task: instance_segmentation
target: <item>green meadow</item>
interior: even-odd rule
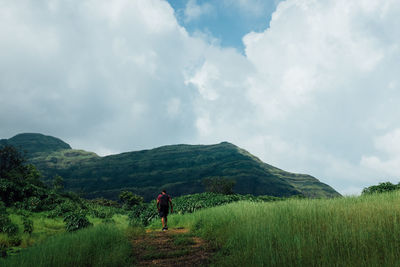
[[[400,191],[390,193],[374,194],[357,197],[346,197],[331,199],[292,199],[271,202],[249,201],[240,201],[184,214],[172,214],[169,218],[169,229],[181,227],[189,229],[192,235],[201,237],[208,242],[215,252],[211,260],[212,266],[396,266],[400,257]],[[26,266],[34,264],[36,266],[135,266],[134,254],[135,248],[131,240],[134,236],[143,235],[143,226],[128,224],[128,215],[115,214],[110,221],[88,216],[93,226],[73,232],[66,232],[61,219],[50,219],[33,212],[30,218],[34,221],[34,232],[22,242],[27,246],[17,253],[0,260],[0,266]],[[161,227],[159,219],[155,218],[147,228],[157,230]],[[9,212],[12,220],[19,225],[21,219],[18,215]]]
[[[48,239],[39,245],[35,245],[21,252],[17,255],[8,257],[0,263],[5,266],[70,266],[130,266],[132,262],[131,256],[131,245],[124,231],[113,225],[104,224],[80,230],[80,231],[69,233],[63,233]]]
[[[191,214],[182,215],[174,215],[169,218],[170,225],[174,227],[188,227],[196,234],[210,241],[217,252],[214,261],[215,266],[395,266],[399,264],[400,252],[400,191],[392,193],[377,194],[358,197],[348,197],[332,199],[305,199],[266,203],[240,202],[199,211]],[[161,226],[155,221],[151,227],[155,228]]]

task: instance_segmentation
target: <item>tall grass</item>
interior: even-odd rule
[[[43,243],[21,251],[19,255],[9,257],[3,260],[0,259],[0,266],[50,266],[129,266],[132,261],[130,258],[132,248],[124,232],[112,225],[100,225],[85,229],[72,233],[65,233],[54,236],[50,238]]]
[[[291,200],[273,203],[261,203],[241,202],[205,210],[183,216],[179,215],[170,216],[168,225],[188,227],[210,241],[218,250],[215,266],[398,266],[400,261],[400,192],[368,196],[318,200]]]

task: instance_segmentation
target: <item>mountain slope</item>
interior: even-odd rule
[[[27,152],[31,156],[35,154],[40,153],[46,152],[48,153],[62,150],[67,149],[71,149],[70,145],[57,138],[51,136],[47,136],[42,134],[32,133],[22,133],[24,134],[19,134],[9,139],[1,139],[0,144],[4,145],[8,144]]]
[[[257,158],[246,151],[230,143],[225,142],[215,145],[175,145],[165,146],[149,150],[123,153],[104,157],[100,157],[93,153],[80,150],[69,149],[38,152],[38,147],[35,147],[36,154],[29,153],[31,162],[35,164],[44,175],[46,181],[58,174],[65,179],[67,189],[83,193],[88,197],[105,197],[115,199],[121,190],[127,189],[143,196],[148,200],[154,197],[162,187],[175,196],[203,192],[202,179],[209,177],[226,177],[236,180],[234,191],[243,194],[282,196],[303,195],[314,197],[329,197],[340,196],[337,192],[327,185],[321,183],[314,177],[307,175],[289,173],[262,162]]]

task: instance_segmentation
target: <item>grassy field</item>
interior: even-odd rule
[[[4,260],[0,259],[0,266],[17,266],[26,267],[35,266],[91,266],[131,266],[133,261],[130,257],[132,250],[131,245],[124,231],[112,225],[107,225],[103,224],[85,229],[72,233],[65,233],[51,237],[43,243],[23,251],[18,255],[9,257]]]
[[[33,232],[30,234],[22,232],[24,228],[23,223],[23,215],[17,209],[8,209],[9,216],[12,222],[18,226],[18,232],[15,236],[10,236],[4,233],[0,233],[0,247],[11,247],[8,252],[8,254],[12,255],[19,252],[22,249],[45,242],[48,239],[53,236],[65,233],[65,223],[62,217],[48,218],[48,212],[29,212],[25,211],[24,214],[28,216],[33,223]],[[122,230],[126,229],[128,226],[128,215],[115,214],[109,219],[102,219],[92,216],[88,216],[89,221],[95,226],[97,226],[106,223],[112,223],[113,227]]]
[[[215,266],[398,266],[400,255],[400,192],[366,196],[316,200],[304,199],[270,203],[261,203],[241,202],[204,210],[191,214],[169,216],[169,227],[187,227],[191,229],[197,234],[211,241],[217,252]],[[154,228],[159,228],[161,224],[157,221],[150,226]]]
[[[395,192],[333,199],[293,199],[276,202],[256,202],[242,201],[185,214],[174,214],[169,217],[169,229],[177,227],[189,228],[192,234],[202,237],[209,242],[216,252],[213,259],[213,266],[399,266],[400,250],[400,191]],[[116,214],[108,222],[98,218],[89,218],[94,226],[72,233],[64,233],[63,222],[58,219],[49,219],[39,214],[33,214],[31,218],[34,222],[34,232],[28,237],[34,240],[34,245],[14,256],[10,256],[0,262],[0,266],[27,266],[33,263],[37,266],[130,266],[136,261],[132,256],[132,245],[129,240],[138,235],[137,231],[143,233],[143,228],[128,228],[127,215]],[[161,229],[160,220],[156,218],[148,228]],[[9,215],[15,223],[20,224],[20,215]],[[30,245],[27,238],[26,245]]]

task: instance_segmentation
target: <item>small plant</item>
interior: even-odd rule
[[[7,248],[6,244],[4,244],[0,242],[0,256],[1,258],[5,258],[7,255]]]
[[[77,212],[71,213],[64,217],[64,221],[66,224],[65,226],[67,231],[70,232],[85,228],[92,225],[89,221],[85,215],[82,211]]]
[[[12,223],[9,217],[5,214],[1,214],[0,217],[0,233],[4,233],[10,236],[16,235],[18,232],[18,227],[16,224]]]
[[[5,233],[10,236],[15,236],[18,232],[18,226],[15,224],[11,222],[9,223],[3,227],[2,232]]]
[[[30,218],[24,216],[23,219],[23,221],[24,233],[28,233],[30,235],[33,231],[33,221],[29,219]]]
[[[6,208],[4,202],[0,201],[0,213],[1,215],[6,214]]]

